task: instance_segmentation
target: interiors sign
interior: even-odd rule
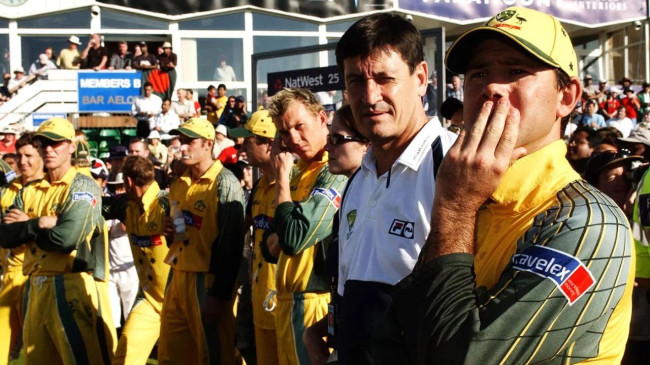
[[[398,5],[401,9],[415,11],[465,22],[490,18],[505,8],[511,6],[519,6],[537,10],[555,16],[560,19],[590,27],[600,26],[604,24],[625,22],[645,18],[647,5],[646,0],[399,0]]]

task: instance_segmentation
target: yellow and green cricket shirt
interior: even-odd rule
[[[125,221],[126,231],[130,240],[133,257],[137,270],[141,290],[147,301],[153,305],[159,313],[162,309],[162,304],[169,274],[170,267],[164,261],[169,249],[164,234],[165,222],[169,209],[169,201],[166,191],[161,191],[155,180],[143,195],[141,201],[129,200],[126,208]]]
[[[607,364],[619,363],[625,350],[631,315],[631,297],[634,278],[634,255],[631,231],[625,215],[610,198],[579,178],[565,158],[566,146],[563,141],[557,141],[517,161],[508,169],[490,200],[478,213],[474,255],[460,253],[441,256],[420,267],[398,285],[399,293],[394,296],[398,317],[404,329],[403,340],[411,359],[420,363],[472,363],[479,361],[490,364],[567,363],[593,362]]]
[[[270,181],[265,174],[258,181],[251,195],[250,207],[253,224],[253,246],[251,281],[252,289],[253,319],[255,326],[265,329],[275,329],[275,323],[274,312],[265,310],[264,302],[269,292],[275,290],[275,271],[276,265],[265,260],[262,253],[262,245],[264,242],[265,235],[270,229],[276,207],[276,190],[275,181]]]
[[[0,265],[5,272],[14,270],[17,268],[22,268],[24,257],[25,246],[22,245],[12,249],[8,249],[0,248]],[[4,216],[14,204],[15,199],[22,187],[21,183],[18,178],[12,182],[8,187],[2,189],[0,199],[0,221]]]
[[[276,276],[276,289],[278,293],[329,292],[330,282],[325,264],[327,245],[331,239],[333,218],[338,209],[347,180],[346,176],[330,174],[328,168],[326,151],[321,159],[309,163],[301,160],[293,169],[290,185],[292,201],[277,205],[272,226],[273,231],[277,232],[282,251],[277,261]]]
[[[101,215],[101,190],[93,179],[77,172],[76,168],[71,168],[59,181],[43,181],[43,188],[48,190],[43,197],[34,203],[33,218],[27,221],[9,224],[4,228],[10,233],[0,236],[0,246],[12,248],[28,241],[24,262],[24,274],[29,275],[55,275],[73,272],[92,272],[96,279],[105,280],[107,273],[107,239],[104,220]],[[56,226],[51,229],[39,229],[38,224],[38,217],[56,215],[58,219]]]
[[[217,160],[208,169],[201,177],[193,181],[188,167],[183,175],[172,184],[169,195],[170,202],[178,201],[185,217],[187,239],[183,242],[173,242],[165,260],[174,270],[215,274],[210,293],[226,300],[231,299],[243,248],[244,232],[243,228],[244,210],[244,195],[240,184],[236,177]]]

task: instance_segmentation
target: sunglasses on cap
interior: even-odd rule
[[[328,141],[330,144],[335,146],[341,144],[346,143],[352,141],[364,143],[366,143],[366,140],[364,138],[351,136],[342,135],[338,133],[331,133],[326,137],[328,137]]]

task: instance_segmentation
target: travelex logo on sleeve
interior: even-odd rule
[[[202,217],[195,214],[189,211],[183,210],[184,220],[185,218],[185,224],[188,226],[192,226],[200,230],[202,225]]]
[[[160,235],[142,236],[140,236],[133,234],[131,236],[132,243],[136,246],[141,247],[149,247],[162,245],[162,240]]]
[[[514,255],[512,260],[514,269],[530,272],[553,281],[567,299],[570,306],[576,301],[594,285],[595,281],[591,273],[583,263],[575,257],[561,251],[547,247],[534,245],[523,252],[519,254]]]
[[[75,201],[85,201],[92,205],[94,207],[97,203],[97,199],[91,193],[87,192],[75,192],[77,193],[73,193],[72,200]]]
[[[311,194],[313,196],[317,194],[319,194],[324,195],[327,199],[331,201],[334,206],[338,209],[340,206],[341,200],[342,198],[338,192],[333,188],[326,189],[322,188],[314,188]]]

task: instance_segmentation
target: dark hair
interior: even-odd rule
[[[226,90],[227,90],[227,89],[225,85],[226,84],[219,84],[217,88],[218,89],[224,88],[222,89]]]
[[[463,102],[456,98],[449,97],[441,104],[440,109],[440,114],[446,119],[452,119],[453,115],[455,114],[457,110],[463,110]]]
[[[142,187],[151,184],[154,180],[155,175],[153,163],[149,159],[139,156],[128,156],[126,159],[122,168],[123,177],[129,177],[136,186]]]
[[[424,60],[423,41],[419,31],[409,22],[395,14],[385,13],[379,13],[362,18],[351,26],[340,39],[335,50],[337,64],[342,73],[344,73],[344,59],[358,56],[365,57],[375,51],[386,51],[391,49],[399,53],[408,65],[412,74],[416,66]]]
[[[192,89],[185,89],[187,93],[192,94],[193,96],[194,93]]]
[[[170,98],[167,97],[163,99],[162,102],[163,103],[167,101],[169,101],[171,103],[172,102]]]
[[[144,83],[143,87],[145,88],[150,86],[150,87],[154,88],[153,87],[152,83],[148,82]]]
[[[369,143],[369,140],[360,133],[356,125],[356,123],[352,113],[352,110],[349,104],[342,105],[342,107],[335,111],[334,118],[338,118],[339,121],[352,132],[355,136],[360,138],[362,143]]]
[[[144,138],[135,137],[130,140],[129,141],[128,146],[133,145],[131,144],[141,143],[143,144],[143,148],[147,148],[147,143]]]
[[[586,132],[587,134],[587,140],[590,147],[593,148],[600,144],[602,140],[601,136],[600,135],[597,131],[592,128],[588,126],[580,126],[574,131],[573,136],[574,136],[581,132]]]
[[[41,155],[41,144],[39,139],[35,138],[35,133],[33,132],[26,132],[28,133],[23,133],[20,138],[16,141],[15,146],[16,151],[23,147],[27,145],[31,145],[37,150],[39,155]]]
[[[2,156],[2,159],[6,161],[6,159],[11,158],[15,160],[17,160],[17,155],[14,153],[7,153]]]

